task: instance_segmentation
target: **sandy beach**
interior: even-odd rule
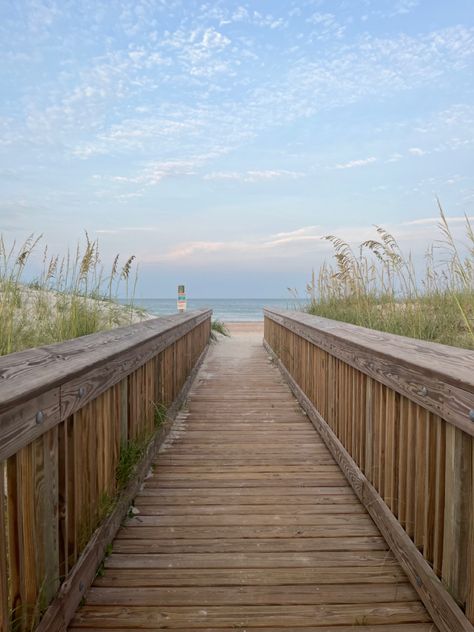
[[[261,334],[263,337],[264,325],[263,321],[248,321],[244,322],[225,322],[225,325],[228,329],[231,335],[257,334]]]

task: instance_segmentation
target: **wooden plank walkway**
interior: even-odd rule
[[[206,630],[210,632],[263,629],[267,632],[350,632],[426,632],[436,629],[373,522],[352,491],[320,437],[303,413],[261,345],[262,334],[251,334],[242,326],[233,328],[233,337],[213,347],[193,387],[187,410],[182,412],[135,504],[139,513],[126,521],[117,536],[103,575],[97,578],[71,624],[70,631],[89,630]]]

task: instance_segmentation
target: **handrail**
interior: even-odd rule
[[[472,419],[474,408],[474,352],[376,331],[302,313],[265,308],[265,346],[277,362],[295,394],[408,575],[441,632],[474,632],[474,613],[474,424]]]
[[[98,567],[150,467],[156,451],[168,432],[209,344],[212,310],[204,309],[170,317],[153,319],[134,325],[0,357],[0,632],[31,631],[39,622],[38,632],[57,632],[65,630],[83,595],[94,578]]]
[[[291,331],[364,373],[414,401],[432,412],[441,416],[470,435],[474,436],[474,423],[470,417],[474,408],[474,351],[449,346],[378,331],[342,322],[293,311],[265,308],[264,314],[279,324],[283,323]]]
[[[204,309],[165,318],[158,318],[104,332],[95,333],[68,341],[14,353],[0,357],[0,461],[7,458],[39,436],[131,373],[139,366],[210,317],[211,310]]]

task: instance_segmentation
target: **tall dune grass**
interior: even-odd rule
[[[129,257],[121,266],[118,255],[108,271],[103,266],[100,255],[98,242],[90,239],[86,232],[85,240],[73,253],[69,252],[63,257],[50,254],[47,246],[42,249],[41,238],[31,236],[22,244],[14,243],[8,246],[4,238],[0,235],[0,356],[14,351],[69,339],[137,321],[143,317],[132,304],[136,281],[136,274],[133,266],[134,256]],[[125,293],[130,305],[124,307],[115,301],[119,293]]]
[[[425,256],[425,267],[421,274],[417,273],[411,255],[404,255],[395,238],[382,227],[376,227],[378,238],[363,242],[356,252],[341,238],[331,235],[325,237],[333,245],[334,251],[333,261],[322,266],[317,274],[313,273],[311,281],[307,286],[310,302],[307,309],[309,313],[383,331],[466,348],[474,348],[474,229],[466,215],[463,240],[456,240],[440,204],[440,217],[439,226],[440,240],[431,245]]]

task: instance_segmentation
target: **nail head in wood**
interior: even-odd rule
[[[39,424],[43,423],[44,419],[44,412],[40,410],[40,411],[37,412],[35,418],[37,424]]]
[[[84,387],[80,387],[78,390],[78,395],[79,397],[83,397],[85,393],[85,389]]]
[[[469,418],[473,423],[474,421],[474,409],[471,409],[469,412]]]

